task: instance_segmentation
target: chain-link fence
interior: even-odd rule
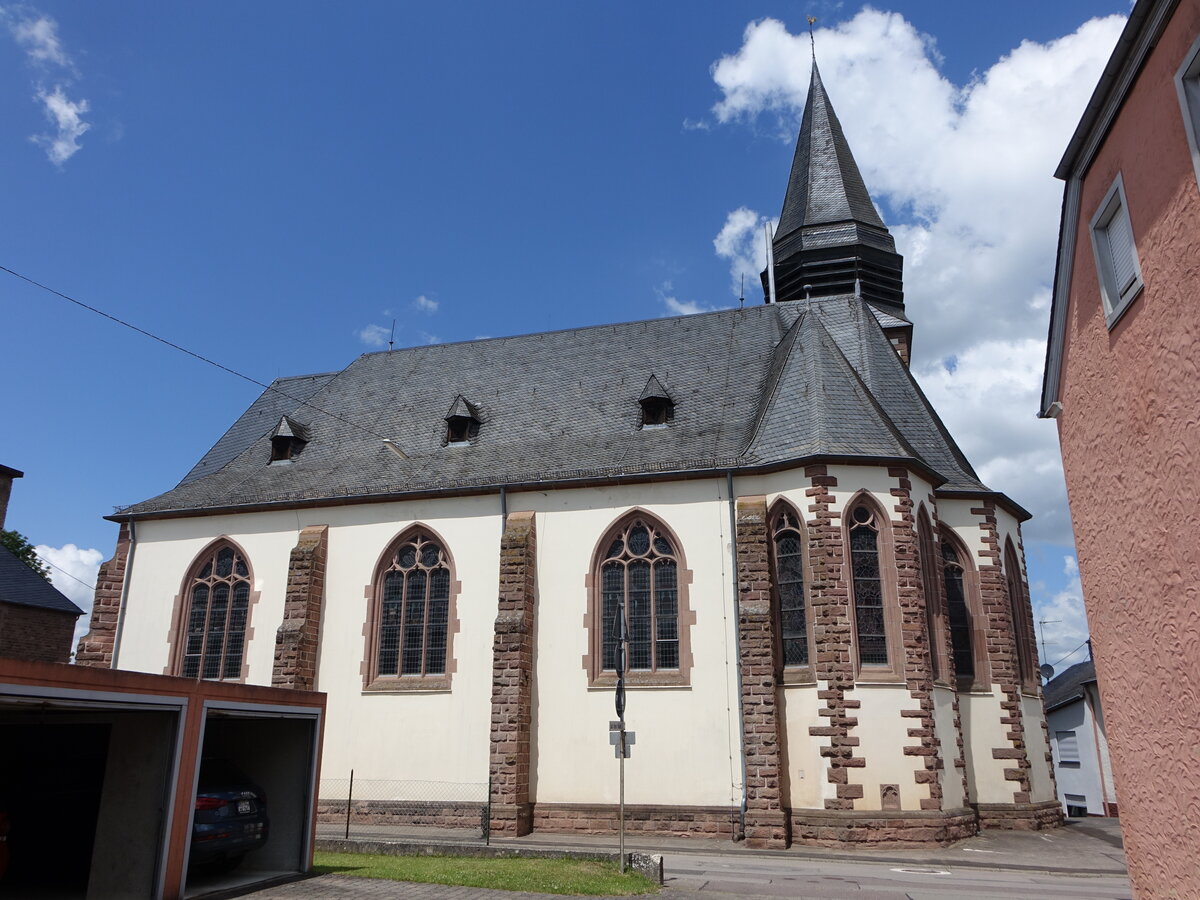
[[[411,838],[469,842],[488,841],[490,816],[489,787],[487,782],[471,783],[357,778],[352,770],[346,778],[324,778],[320,781],[318,807],[318,835],[325,838],[366,839]]]

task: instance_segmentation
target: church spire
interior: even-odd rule
[[[894,241],[874,206],[824,86],[814,58],[811,80],[780,220],[772,244],[775,267],[776,293],[779,302],[805,297],[804,285],[810,285],[812,297],[855,292],[856,280],[865,299],[903,309],[902,258],[896,253]]]

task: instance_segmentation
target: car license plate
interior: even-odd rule
[[[251,812],[251,800],[239,800],[237,806],[237,814],[242,815],[247,814]]]

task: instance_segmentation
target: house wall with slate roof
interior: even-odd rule
[[[1122,833],[1134,892],[1139,897],[1200,896],[1200,756],[1196,751],[1195,697],[1200,695],[1200,592],[1194,573],[1200,570],[1200,441],[1195,440],[1200,383],[1197,366],[1200,233],[1200,88],[1196,67],[1200,45],[1200,3],[1195,0],[1138,0],[1055,175],[1066,181],[1041,413],[1057,419],[1083,593],[1121,804]],[[1114,254],[1103,237],[1124,221],[1122,251]]]

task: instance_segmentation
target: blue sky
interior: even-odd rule
[[[1128,2],[898,3],[869,10],[842,2],[420,4],[271,2],[207,4],[43,2],[27,5],[0,2],[0,263],[260,380],[342,368],[395,324],[398,346],[628,320],[731,305],[739,273],[759,266],[754,234],[781,204],[808,68],[805,15],[817,15],[817,49],[827,85],[868,183],[905,253],[919,377],[986,480],[1038,513],[1025,545],[1042,617],[1072,619],[1052,635],[1051,660],[1079,642],[1078,588],[1052,424],[1033,421],[1061,187],[1050,174],[1118,33]],[[117,529],[101,516],[172,487],[260,390],[1,273],[4,378],[11,391],[0,462],[27,472],[15,486],[8,521],[84,581],[113,546]],[[748,278],[747,302],[762,299]]]

